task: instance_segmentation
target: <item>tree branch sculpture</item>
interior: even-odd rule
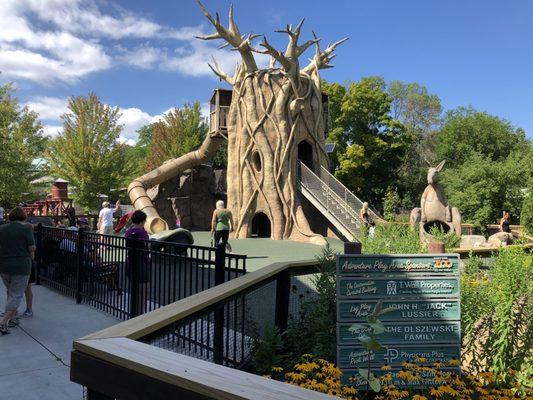
[[[250,237],[253,218],[259,213],[264,213],[270,221],[272,238],[324,243],[324,239],[312,231],[299,199],[296,183],[297,173],[297,149],[300,142],[307,141],[313,151],[312,159],[315,169],[328,164],[328,159],[324,149],[324,122],[319,70],[331,67],[335,48],[348,39],[343,39],[321,50],[319,38],[313,33],[314,39],[298,44],[304,19],[293,28],[290,24],[278,32],[288,34],[288,45],[284,52],[273,47],[264,35],[259,48],[253,47],[253,41],[262,35],[252,34],[242,35],[234,19],[233,6],[229,8],[228,27],[222,25],[218,12],[214,18],[198,0],[199,7],[215,29],[214,33],[199,38],[205,40],[224,40],[222,48],[228,47],[240,53],[242,61],[237,67],[233,76],[228,75],[214,59],[210,66],[214,73],[233,87],[233,92],[228,121],[228,206],[234,213],[235,238]],[[314,44],[317,50],[307,66],[301,69],[298,58]],[[253,53],[270,55],[269,68],[259,69]]]

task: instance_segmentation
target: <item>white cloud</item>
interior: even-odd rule
[[[114,65],[120,64],[142,69],[160,69],[190,76],[215,76],[207,65],[213,55],[225,71],[231,74],[239,58],[238,53],[219,49],[216,41],[201,41],[193,37],[208,34],[204,25],[173,28],[162,25],[110,3],[101,3],[94,0],[2,0],[0,11],[0,70],[7,79],[25,79],[48,85],[57,82],[72,84],[92,73],[109,69]],[[261,66],[268,64],[267,56],[257,55],[258,62]],[[139,39],[150,39],[150,42],[139,43]],[[169,39],[176,42],[169,44]],[[165,39],[164,45],[159,41]]]
[[[41,120],[59,120],[61,115],[67,113],[68,109],[68,101],[66,98],[48,97],[36,97],[29,101],[24,104],[25,107],[26,105],[29,109],[38,113]]]
[[[44,135],[50,137],[54,137],[56,136],[62,131],[63,127],[58,125],[44,125],[43,127],[43,131]]]

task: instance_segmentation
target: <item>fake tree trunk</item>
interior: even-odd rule
[[[293,29],[289,24],[282,32],[288,34],[289,42],[285,53],[274,49],[264,36],[259,49],[252,47],[252,41],[260,35],[241,35],[233,19],[233,9],[230,8],[228,29],[221,24],[218,13],[214,19],[199,2],[201,9],[217,30],[214,34],[200,38],[206,40],[221,39],[241,54],[242,62],[236,69],[234,76],[227,75],[215,62],[211,67],[217,76],[232,85],[233,92],[228,121],[228,168],[227,173],[228,207],[234,214],[235,238],[250,237],[254,217],[263,212],[269,219],[272,239],[289,239],[322,243],[325,239],[312,232],[299,200],[297,187],[298,159],[298,145],[305,140],[304,148],[309,149],[315,171],[329,162],[324,147],[324,131],[323,110],[319,70],[330,67],[329,61],[333,58],[333,50],[346,39],[329,46],[322,52],[320,47],[316,37],[299,46],[298,41],[303,20]],[[300,69],[298,58],[312,45],[316,45],[316,54],[307,67]],[[253,53],[269,54],[271,59],[269,68],[258,69]]]

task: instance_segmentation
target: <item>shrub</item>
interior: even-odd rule
[[[524,198],[521,214],[520,220],[520,224],[524,227],[525,232],[529,235],[533,235],[533,192],[530,190],[528,194]]]
[[[389,187],[383,199],[383,214],[384,218],[388,221],[394,221],[400,205],[400,198],[397,192],[397,189]]]
[[[463,272],[461,282],[461,295],[463,342],[463,358],[468,361],[467,367],[473,372],[486,369],[506,377],[508,369],[521,370],[532,356],[533,334],[533,258],[521,249],[513,248],[503,248],[495,257],[490,269],[485,272],[472,267],[477,261],[473,261]]]
[[[461,240],[459,236],[452,231],[446,232],[440,227],[436,226],[432,226],[430,229],[429,234],[433,236],[437,241],[444,243],[446,249],[450,249],[455,248],[459,246]]]
[[[376,225],[374,238],[370,238],[365,235],[360,235],[356,238],[362,243],[362,251],[366,254],[397,254],[420,253],[425,252],[425,248],[420,242],[418,234],[407,225],[393,224],[382,224]]]

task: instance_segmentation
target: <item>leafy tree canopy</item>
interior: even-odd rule
[[[474,152],[493,161],[502,161],[515,151],[521,152],[526,150],[528,145],[525,133],[521,128],[516,129],[508,122],[496,116],[477,111],[471,107],[467,108],[462,107],[447,112],[442,129],[437,133],[437,159],[446,159],[448,166],[457,166],[468,160]]]
[[[207,132],[207,123],[202,119],[200,111],[200,104],[198,101],[192,104],[186,104],[181,108],[176,108],[170,111],[165,115],[163,120],[155,123],[151,126],[153,131],[150,150],[147,160],[147,169],[150,170],[158,167],[166,161],[183,155],[198,148],[201,144]]]
[[[392,98],[387,94],[385,81],[380,77],[366,77],[357,82],[350,84],[345,90],[339,106],[339,100],[344,90],[338,84],[324,85],[325,92],[334,94],[330,97],[332,116],[336,116],[328,140],[336,143],[336,150],[332,161],[336,169],[335,174],[347,187],[358,195],[364,200],[376,204],[381,200],[387,188],[397,175],[397,172],[410,139],[405,134],[405,127],[398,121],[390,116]]]
[[[26,199],[30,190],[30,182],[44,173],[44,168],[39,158],[45,148],[47,140],[43,135],[42,126],[38,119],[38,115],[34,112],[30,111],[27,107],[21,108],[16,97],[13,96],[14,92],[12,85],[0,85],[0,203],[4,206],[12,206],[21,201]]]
[[[70,181],[75,191],[75,197],[78,203],[87,208],[98,208],[100,201],[98,194],[109,194],[111,190],[121,188],[125,183],[125,178],[129,175],[127,168],[126,146],[118,142],[122,127],[118,123],[119,109],[103,104],[97,94],[91,93],[86,97],[81,96],[69,98],[68,111],[63,117],[63,131],[52,141],[47,156],[53,173],[58,176]]]

